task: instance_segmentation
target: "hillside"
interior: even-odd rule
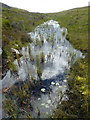
[[[3,43],[3,51],[4,49],[3,55],[3,70],[7,69],[4,66],[7,66],[4,64],[9,64],[5,62],[7,61],[11,63],[14,59],[13,56],[14,58],[13,54],[10,49],[12,47],[17,47],[14,45],[18,43],[19,45],[17,49],[20,49],[23,45],[21,44],[26,44],[26,41],[29,41],[27,40],[25,40],[25,37],[26,33],[33,31],[36,26],[50,19],[53,19],[59,21],[60,25],[65,27],[67,28],[69,33],[67,37],[68,37],[69,41],[78,49],[79,49],[84,52],[86,52],[88,45],[87,47],[88,39],[88,9],[87,7],[83,8],[74,9],[66,11],[60,12],[61,13],[45,14],[35,13],[31,13],[27,11],[15,8],[12,8],[3,4],[2,7],[3,7],[2,12],[2,17],[3,15],[2,21],[2,25],[3,37],[2,35]],[[11,64],[7,65],[10,69]],[[22,42],[22,37],[24,37],[24,40]],[[9,59],[6,57],[11,56]]]
[[[83,50],[84,53],[87,48],[88,38],[88,9],[87,7],[83,8],[74,9],[66,11],[60,12],[61,13],[47,14],[33,13],[29,13],[29,12],[24,10],[13,8],[10,7],[3,4],[2,7],[3,7],[2,12],[2,16],[3,16],[2,20],[2,24],[3,36],[2,35],[3,41],[3,45],[4,49],[3,56],[3,67],[5,66],[6,62],[7,56],[13,56],[13,54],[10,49],[11,47],[15,47],[14,44],[17,43],[19,44],[19,47],[22,46],[21,38],[28,32],[33,31],[34,28],[38,25],[50,19],[53,19],[59,21],[60,25],[65,27],[67,28],[69,33],[68,36],[69,41],[77,48],[81,50]],[[8,60],[9,61],[13,61],[13,57]],[[8,43],[8,47],[7,45]],[[24,41],[23,42],[24,44]]]
[[[87,119],[88,113],[88,105],[89,101],[88,99],[88,95],[90,92],[88,89],[89,88],[88,83],[89,85],[88,76],[88,29],[88,7],[78,8],[60,12],[56,13],[50,13],[46,14],[40,13],[32,13],[25,10],[14,8],[8,6],[3,4],[2,13],[2,44],[3,52],[2,57],[3,63],[2,61],[3,67],[3,76],[5,76],[5,72],[9,69],[12,71],[17,72],[16,67],[13,63],[13,62],[15,59],[19,59],[22,55],[18,55],[14,52],[13,52],[12,48],[16,48],[19,52],[23,46],[27,46],[28,44],[33,42],[29,35],[26,33],[33,31],[36,26],[41,24],[47,21],[52,19],[59,22],[60,26],[63,27],[67,28],[68,32],[68,34],[66,37],[67,39],[74,47],[75,48],[81,51],[85,57],[84,59],[81,59],[76,62],[70,70],[70,72],[68,76],[68,84],[69,90],[65,93],[72,99],[70,99],[67,101],[62,102],[62,105],[59,105],[57,109],[54,113],[56,113],[51,117],[54,118],[54,117],[58,119],[59,117],[63,118],[67,117],[68,118],[81,118],[86,117]],[[8,102],[9,101],[6,101],[6,105]],[[13,108],[9,108],[10,110]]]
[[[65,11],[59,13],[49,14],[50,17],[58,21],[59,21],[60,25],[66,27],[68,30],[68,34],[69,32],[68,36],[71,43],[75,45],[74,46],[78,49],[79,49],[83,50],[83,53],[85,49],[86,50],[88,48],[87,44],[88,46],[88,8],[86,7],[83,8],[78,8]]]
[[[12,63],[16,56],[14,56],[13,51],[12,53],[11,48],[17,48],[19,50],[23,47],[21,46],[26,46],[24,45],[28,42],[27,33],[33,31],[36,26],[42,23],[47,20],[47,19],[46,15],[37,13],[30,13],[27,11],[19,9],[8,7],[5,6],[7,5],[2,5],[3,9],[2,7],[2,35],[3,33],[2,37],[3,53],[3,71],[6,71],[7,68],[12,69],[14,69],[14,65],[13,67]],[[15,44],[18,44],[18,47],[15,46]],[[23,42],[22,40],[23,38]]]

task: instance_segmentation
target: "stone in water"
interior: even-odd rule
[[[51,85],[55,85],[55,83],[53,82],[51,82]]]
[[[65,82],[67,82],[67,80],[62,80]]]
[[[56,83],[56,86],[59,86],[59,83]]]
[[[47,89],[43,88],[41,90],[42,92],[46,92],[44,91]]]

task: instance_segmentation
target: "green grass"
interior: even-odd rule
[[[68,30],[69,37],[69,41],[73,44],[75,48],[84,50],[88,49],[88,7],[83,7],[85,8],[78,8],[65,11],[59,13],[55,13],[49,14],[49,17],[52,19],[56,20],[60,23],[61,27],[62,27],[62,26],[67,28]]]
[[[58,119],[58,118],[63,119],[83,118],[84,116],[85,118],[89,117],[88,106],[89,101],[90,101],[88,96],[90,95],[89,85],[88,74],[88,8],[86,7],[84,8],[78,8],[66,11],[60,12],[62,13],[49,14],[49,16],[55,20],[56,20],[60,23],[61,27],[66,27],[68,30],[68,35],[67,37],[71,44],[77,49],[81,50],[84,54],[86,57],[83,59],[81,59],[74,64],[72,68],[68,77],[69,92],[68,90],[66,93],[70,99],[68,101],[64,102],[62,102],[62,104],[58,106],[57,110],[55,112],[54,116],[51,116]],[[72,90],[72,94],[70,93]],[[82,106],[78,106],[81,105],[82,103]],[[73,102],[74,100],[74,104]],[[80,97],[81,96],[83,97]]]
[[[24,43],[28,41],[26,40],[25,39],[25,35],[28,31],[29,32],[33,31],[36,26],[46,21],[51,19],[56,20],[60,23],[60,25],[67,28],[68,30],[69,41],[73,44],[75,48],[82,50],[83,52],[88,49],[88,9],[87,7],[83,8],[79,8],[70,10],[57,13],[46,14],[36,13],[31,13],[27,11],[20,9],[13,8],[11,9],[5,7],[5,8],[2,9],[2,28],[3,34],[2,38],[3,40],[3,49],[7,49],[5,50],[9,52],[9,49],[8,51],[7,47],[11,48],[16,46],[11,45],[14,43],[12,42],[18,42],[19,46],[20,45],[18,49],[19,49],[26,44]],[[4,63],[3,67],[6,63],[7,62],[3,59]],[[5,57],[8,59],[8,56],[2,56]],[[10,52],[9,54],[11,54]],[[11,53],[11,50],[10,51]]]
[[[84,119],[88,119],[90,117],[89,114],[88,108],[89,106],[89,99],[88,94],[89,96],[90,92],[88,89],[89,82],[88,79],[88,61],[87,56],[85,59],[81,59],[79,60],[73,65],[69,75],[68,76],[68,87],[69,89],[64,93],[70,98],[66,101],[62,101],[61,104],[59,104],[57,108],[52,117],[52,118],[56,118],[56,120],[59,118],[62,119],[62,120],[67,118],[68,119],[77,119],[81,118]]]
[[[29,32],[33,31],[36,26],[44,22],[45,21],[52,19],[58,21],[61,27],[66,27],[68,30],[68,35],[67,37],[70,42],[74,47],[75,48],[80,50],[87,56],[83,59],[81,59],[74,64],[70,72],[68,80],[69,90],[66,94],[70,97],[70,100],[61,103],[63,104],[59,105],[53,117],[56,117],[58,120],[58,117],[62,119],[66,117],[67,119],[74,118],[87,117],[88,107],[87,102],[88,104],[88,93],[90,93],[90,90],[87,88],[90,88],[88,79],[88,7],[84,7],[82,8],[78,8],[60,12],[58,13],[41,14],[39,13],[30,13],[27,11],[19,9],[13,8],[11,9],[7,8],[3,8],[2,14],[3,12],[2,24],[2,28],[3,34],[2,38],[3,48],[3,72],[6,68],[17,69],[12,64],[8,66],[8,64],[6,61],[13,63],[11,62],[13,62],[15,58],[14,57],[13,52],[11,52],[11,47],[16,48],[15,44],[19,44],[18,45],[17,49],[20,50],[22,46],[24,46],[29,43],[28,42],[25,36],[27,32]],[[38,57],[37,58],[37,64],[38,68],[37,71],[39,75],[40,77],[42,73],[42,70],[40,69]],[[79,105],[82,104],[82,106]],[[71,93],[72,91],[72,95]]]
[[[47,19],[46,15],[37,13],[30,13],[27,11],[19,9],[13,8],[10,9],[5,7],[5,8],[2,9],[2,31],[3,37],[2,35],[3,51],[3,57],[2,55],[3,63],[3,73],[8,67],[10,70],[10,67],[9,67],[7,62],[5,61],[9,61],[13,62],[14,58],[13,51],[12,53],[11,48],[16,48],[15,44],[19,44],[18,45],[17,49],[20,50],[22,47],[23,46],[27,45],[28,41],[31,42],[33,41],[31,40],[30,39],[27,35],[27,33],[33,31],[36,26],[42,23],[47,20]]]
[[[24,114],[26,114],[27,118],[31,116],[30,113],[31,106],[30,103],[30,95],[31,97],[30,88],[31,84],[29,81],[28,83],[24,83],[23,88],[22,86],[18,86],[17,88],[17,86],[13,86],[11,92],[10,91],[11,97],[8,92],[7,96],[6,94],[7,97],[4,101],[3,107],[6,112],[6,117],[9,118],[7,117],[13,118],[24,117]],[[26,108],[28,109],[25,109]],[[27,112],[28,111],[30,112]]]

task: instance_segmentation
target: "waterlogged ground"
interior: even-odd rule
[[[20,59],[20,61],[15,60],[17,61],[13,62],[17,65],[18,71],[17,75],[12,75],[11,71],[8,71],[6,75],[3,80],[3,88],[6,88],[11,86],[16,82],[21,81],[25,81],[26,79],[31,80],[31,78],[35,79],[37,81],[35,85],[34,89],[32,89],[31,94],[30,103],[32,107],[32,109],[30,112],[31,116],[37,118],[48,118],[53,112],[57,107],[61,100],[66,100],[68,99],[66,95],[64,94],[66,90],[67,88],[68,90],[67,79],[67,73],[72,65],[73,64],[74,64],[76,60],[82,57],[83,58],[84,57],[80,51],[73,48],[73,46],[66,40],[67,30],[66,28],[61,28],[57,21],[49,20],[51,21],[44,22],[46,23],[40,25],[35,28],[34,32],[28,33],[33,41],[33,43],[32,43],[26,47],[23,47],[21,51],[14,50],[18,53],[16,54],[19,54],[19,52],[23,55]],[[42,83],[38,85],[38,81]],[[26,117],[26,114],[24,114],[23,117]]]

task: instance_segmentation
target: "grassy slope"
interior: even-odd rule
[[[3,44],[5,52],[3,55],[4,58],[3,63],[3,64],[5,63],[6,65],[6,61],[8,56],[13,56],[13,54],[10,49],[12,47],[16,48],[15,47],[15,42],[17,45],[17,43],[19,44],[19,48],[16,49],[22,48],[21,47],[22,45],[21,38],[23,35],[24,34],[33,30],[37,25],[42,23],[47,20],[52,19],[59,21],[60,25],[66,27],[68,29],[69,35],[69,40],[76,48],[85,51],[83,50],[87,50],[88,46],[88,31],[87,33],[88,27],[88,15],[87,8],[83,8],[70,10],[58,13],[50,14],[44,14],[34,13],[30,13],[27,11],[19,9],[13,8],[4,7],[2,12],[3,16],[2,22],[3,30]],[[10,62],[13,61],[14,58],[12,57],[10,57]],[[24,43],[25,44],[26,40]],[[4,61],[5,59],[5,62]]]
[[[88,85],[88,8],[86,7],[85,8],[77,8],[77,9],[72,9],[72,10],[64,11],[59,13],[52,13],[52,14],[39,14],[39,13],[30,13],[24,10],[20,10],[20,9],[12,8],[12,9],[9,9],[9,8],[3,8],[3,45],[5,45],[5,46],[3,46],[3,49],[6,50],[8,52],[7,54],[4,54],[4,56],[3,57],[4,59],[3,59],[3,62],[5,59],[8,59],[8,56],[13,56],[10,49],[11,47],[15,47],[15,43],[19,44],[19,46],[22,46],[24,44],[25,45],[25,42],[22,45],[21,36],[27,32],[29,32],[32,31],[39,24],[43,23],[45,21],[50,19],[53,19],[59,21],[59,22],[61,26],[66,27],[68,29],[68,32],[69,34],[68,34],[68,39],[69,39],[69,41],[73,44],[74,47],[80,50],[82,50],[82,52],[86,54],[86,56],[84,60],[81,60],[77,62],[73,67],[73,69],[71,71],[70,75],[69,75],[69,80],[71,80],[71,81],[74,80],[74,82],[72,84],[70,84],[70,81],[67,83],[70,84],[69,88],[73,92],[73,95],[74,95],[74,93],[76,88],[78,89],[79,92],[78,91],[76,96],[78,97],[78,96],[82,96],[83,95],[83,99],[86,102],[83,104],[84,108],[82,109],[82,107],[80,106],[80,110],[83,110],[84,109],[85,111],[88,111],[85,108],[87,108],[86,106],[87,106],[87,94],[88,94],[88,90],[87,89],[88,86],[87,86]],[[68,113],[68,110],[66,108],[67,112],[65,110],[63,111],[64,108],[63,107],[61,108],[61,106],[59,106],[57,110],[55,115],[56,115],[56,117],[62,117],[66,115],[67,117],[70,117],[70,115],[71,113]],[[73,106],[74,104],[72,103],[70,104],[70,106],[68,106],[68,102],[71,102],[69,101],[67,102],[67,103],[62,103],[63,106],[65,106],[67,104],[67,106],[70,108],[69,111],[72,111],[73,109],[74,113],[71,115],[75,117],[79,117],[77,114],[77,113],[80,113],[80,111],[76,113],[75,112],[74,109],[70,108],[70,106]],[[78,104],[80,104],[81,101],[80,101],[81,99],[79,100],[76,99],[76,101],[75,101],[74,96],[72,96],[73,99],[72,100],[74,100],[74,102],[76,102],[77,104],[76,104],[76,106],[74,106],[74,108],[79,105]],[[12,27],[12,24],[14,22],[18,24],[18,27],[16,25],[14,27]],[[10,59],[10,61],[13,61],[14,58],[11,57],[9,58]],[[71,86],[75,86],[75,87],[71,88]],[[77,103],[77,101],[80,101],[79,103]],[[6,61],[5,61],[5,64],[6,64]],[[10,65],[9,67],[11,67]],[[66,112],[64,113],[64,111]],[[62,113],[62,114],[59,114]]]
[[[15,70],[15,66],[12,63],[15,58],[15,57],[12,51],[11,52],[11,48],[17,48],[19,51],[23,45],[24,47],[27,42],[28,44],[27,37],[26,33],[33,31],[36,26],[42,23],[47,20],[46,17],[46,15],[37,13],[30,13],[27,11],[19,9],[13,8],[6,8],[6,7],[2,9],[2,29],[3,35],[2,37],[3,41],[2,39],[3,49],[3,72],[7,68],[14,70]],[[14,45],[16,44],[20,45],[17,47]],[[22,40],[23,37],[23,42]]]
[[[89,101],[88,96],[90,93],[89,89],[88,72],[88,8],[86,7],[84,8],[79,8],[66,11],[59,13],[53,14],[49,14],[50,17],[58,21],[59,21],[60,25],[66,27],[68,30],[68,35],[67,37],[70,42],[71,43],[72,43],[74,47],[80,50],[86,55],[85,59],[82,59],[76,62],[73,66],[70,72],[68,80],[69,87],[69,91],[66,92],[66,94],[72,99],[70,99],[66,102],[62,102],[62,105],[59,105],[54,116],[52,117],[59,118],[63,118],[61,119],[68,118],[83,118],[84,116],[84,120],[89,115],[88,110]],[[87,101],[88,99],[88,103]],[[82,103],[84,104],[81,104]]]
[[[68,30],[70,41],[77,49],[81,49],[84,50],[88,49],[88,8],[86,7],[82,8],[79,8],[73,9],[66,11],[65,11],[58,13],[53,14],[49,14],[50,17],[58,21],[59,21],[60,25],[67,28]]]

